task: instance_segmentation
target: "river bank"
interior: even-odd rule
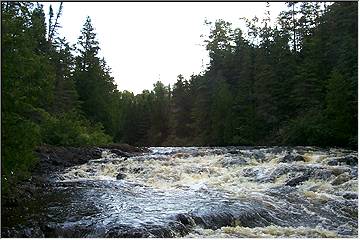
[[[2,219],[2,231],[1,235],[4,237],[9,237],[14,236],[10,229],[3,227],[5,223],[10,226],[17,222],[22,222],[23,215],[27,215],[32,211],[36,211],[36,209],[31,209],[32,203],[35,200],[39,198],[39,193],[50,190],[50,184],[48,178],[52,173],[61,171],[69,167],[76,166],[87,163],[89,161],[95,159],[100,159],[102,156],[102,152],[106,149],[117,156],[126,158],[150,151],[146,148],[140,148],[125,144],[108,144],[110,145],[78,147],[63,147],[47,145],[43,145],[36,148],[35,153],[39,160],[35,167],[32,169],[30,178],[18,182],[15,187],[13,187],[6,194],[2,193],[1,199]],[[19,237],[32,237],[34,233],[25,231],[25,232],[14,233]]]

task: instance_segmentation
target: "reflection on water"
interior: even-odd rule
[[[127,159],[119,158],[105,151],[102,158],[91,161],[84,165],[72,167],[50,177],[52,184],[51,191],[42,193],[43,207],[39,214],[27,218],[33,221],[46,222],[46,235],[58,237],[222,237],[356,237],[358,226],[358,202],[357,153],[338,149],[322,150],[308,147],[288,148],[234,148],[151,148],[151,152]]]

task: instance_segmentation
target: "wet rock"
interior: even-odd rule
[[[153,236],[151,237],[162,238],[171,238],[175,237],[174,233],[175,233],[170,227],[166,226],[155,225],[150,227],[149,226],[148,232]]]
[[[255,152],[241,152],[241,156],[244,158],[248,158],[250,159],[252,158],[258,161],[260,160],[262,162],[266,158],[265,154],[257,150],[253,151]]]
[[[320,168],[318,169],[314,169],[312,172],[312,178],[316,179],[327,180],[333,175],[331,170],[323,169],[324,168]]]
[[[207,229],[211,229],[215,230],[224,226],[232,226],[235,220],[234,216],[230,213],[228,212],[202,212],[204,213],[196,214],[193,217],[193,218],[196,224],[201,226]]]
[[[148,233],[145,228],[137,228],[124,225],[121,224],[108,230],[106,234],[105,235],[106,238],[145,238],[150,237],[149,231]]]
[[[94,147],[77,147],[79,148],[71,147],[60,147],[54,146],[45,145],[38,147],[35,151],[40,159],[39,168],[40,172],[45,172],[52,171],[56,169],[78,165],[83,164],[87,162],[92,159],[97,159],[101,158],[102,150],[98,148]]]
[[[224,167],[230,167],[238,165],[242,165],[247,164],[247,160],[243,158],[239,157],[236,157],[232,158],[226,158],[221,161],[221,165]]]
[[[176,221],[172,221],[174,222],[170,222],[169,225],[170,231],[172,231],[174,236],[172,237],[182,237],[189,233],[192,227],[191,225],[184,225],[183,223]]]
[[[327,163],[328,165],[333,166],[340,165],[338,160],[336,159],[330,159]]]
[[[233,154],[239,154],[240,152],[241,151],[236,149],[232,149],[228,151],[228,153]]]
[[[358,195],[356,193],[348,192],[344,194],[343,193],[343,198],[350,200],[351,199],[357,199],[358,197]]]
[[[40,228],[35,226],[31,227],[27,227],[20,225],[19,224],[19,229],[17,229],[13,227],[12,228],[2,227],[1,232],[1,237],[10,238],[41,238],[45,237],[44,233],[42,232]]]
[[[116,175],[116,179],[118,180],[122,180],[122,179],[126,178],[126,174],[122,173],[120,173]]]
[[[188,214],[178,214],[177,216],[176,214],[175,221],[177,221],[181,223],[186,226],[194,226],[195,224],[195,222],[193,218]]]
[[[124,157],[126,159],[132,156],[128,153],[118,149],[110,149],[110,152],[116,154],[117,156]]]
[[[266,157],[264,153],[260,152],[255,152],[254,151],[253,156],[256,160],[263,160],[261,161],[265,160]]]
[[[173,155],[173,158],[186,158],[190,157],[190,154],[186,153],[177,153]]]
[[[331,166],[342,165],[356,166],[358,163],[358,158],[354,156],[344,156],[346,157],[335,158],[331,159],[326,163]]]
[[[304,157],[300,155],[296,154],[296,155],[289,154],[285,156],[284,155],[283,159],[282,159],[278,162],[288,163],[296,161],[305,161]]]
[[[23,230],[23,235],[24,233],[23,237],[30,238],[41,238],[45,237],[44,234],[39,227],[30,227],[32,228],[27,228]]]
[[[346,172],[336,177],[331,183],[331,184],[337,186],[335,185],[340,185],[350,180],[351,179],[351,175],[348,173]]]
[[[304,175],[294,178],[285,183],[286,186],[289,186],[294,187],[300,184],[305,181],[307,181],[310,177],[310,175],[308,174],[304,174]]]
[[[244,168],[243,171],[243,176],[246,177],[256,177],[259,172],[259,169],[251,168]]]

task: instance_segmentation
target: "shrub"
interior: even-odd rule
[[[75,113],[67,113],[57,116],[53,116],[49,114],[44,114],[44,122],[41,129],[42,140],[43,142],[51,145],[70,146],[97,145],[109,143],[112,141],[111,137],[105,134],[102,125],[98,123],[92,124],[87,120]]]

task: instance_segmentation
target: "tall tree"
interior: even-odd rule
[[[79,38],[78,39],[78,45],[77,50],[79,55],[76,58],[74,77],[76,83],[76,87],[81,103],[82,109],[88,118],[94,122],[98,122],[103,124],[107,133],[114,135],[114,125],[111,119],[112,112],[109,103],[112,102],[112,96],[116,88],[114,81],[110,74],[110,70],[107,66],[105,60],[98,57],[98,53],[100,49],[91,21],[90,17],[87,17]]]

